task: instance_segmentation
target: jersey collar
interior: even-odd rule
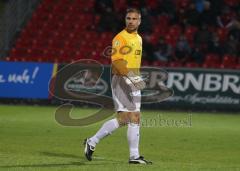
[[[125,29],[127,28],[124,29],[125,31],[126,32],[129,34],[136,35],[139,33],[137,31],[130,33]]]

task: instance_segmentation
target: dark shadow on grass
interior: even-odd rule
[[[58,157],[65,158],[80,159],[86,159],[82,156],[81,156],[70,154],[59,153],[47,152],[40,152],[41,155],[52,157]]]
[[[83,155],[82,153],[82,156],[81,156],[70,154],[59,153],[47,152],[40,152],[41,155],[44,155],[50,157],[55,157],[68,158],[77,159],[81,160],[86,161],[86,159]],[[93,161],[108,162],[112,162],[114,164],[121,164],[126,163],[121,161],[108,159],[102,158],[98,158],[98,156],[94,156],[93,159]]]
[[[84,166],[91,165],[98,166],[96,165],[101,166],[105,166],[110,164],[111,165],[120,164],[117,162],[110,162],[112,163],[104,162],[98,163],[90,162],[86,161],[88,162],[77,162],[61,163],[56,163],[52,164],[48,163],[44,164],[32,164],[26,165],[28,164],[23,165],[19,164],[21,165],[10,165],[0,166],[0,170],[2,167],[3,169],[16,168],[46,168],[59,167],[63,167],[80,166]]]
[[[11,168],[36,168],[40,167],[41,168],[45,168],[50,167],[48,168],[55,167],[66,167],[77,166],[96,165],[102,166],[116,164],[127,164],[124,162],[115,160],[105,159],[104,158],[102,159],[97,157],[92,159],[95,161],[90,162],[86,160],[84,156],[80,156],[71,154],[58,153],[48,152],[40,152],[41,155],[52,157],[71,158],[69,159],[79,160],[79,162],[60,163],[54,163],[36,164],[32,164],[26,165],[28,164],[10,165],[0,166],[0,168],[6,168],[4,169]]]
[[[34,168],[41,167],[45,168],[44,167],[48,168],[46,167],[58,167],[73,166],[78,166],[85,165],[85,163],[83,162],[71,162],[69,163],[62,163],[46,164],[34,164],[30,165],[32,164],[28,165],[12,165],[0,166],[0,168],[21,168],[19,167],[25,168],[29,168],[33,167]]]

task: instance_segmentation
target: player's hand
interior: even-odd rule
[[[141,90],[145,88],[146,87],[146,83],[144,81],[141,77],[142,76],[135,75],[131,70],[127,75],[127,77],[124,77],[126,82],[128,85],[132,84],[139,90]]]

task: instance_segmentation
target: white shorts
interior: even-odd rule
[[[122,111],[125,112],[140,112],[141,102],[141,91],[136,89],[132,84],[132,86],[127,84],[126,83],[123,77],[124,76],[113,75],[111,83],[112,91],[112,97],[114,102],[115,110],[118,112]]]

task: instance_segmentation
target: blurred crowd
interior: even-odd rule
[[[143,59],[150,61],[159,61],[163,62],[176,61],[183,63],[187,61],[192,61],[201,64],[207,54],[216,54],[220,58],[227,54],[235,57],[240,56],[240,4],[239,0],[112,0],[100,0],[95,2],[95,13],[99,18],[98,26],[96,28],[98,32],[105,32],[107,31],[117,33],[124,27],[124,17],[126,8],[131,7],[135,7],[140,9],[142,14],[142,23],[139,30],[140,35],[143,37]]]

